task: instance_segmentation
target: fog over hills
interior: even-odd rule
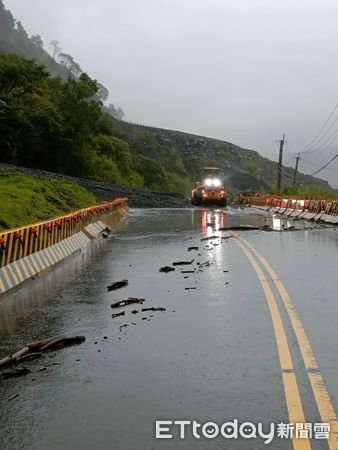
[[[226,3],[218,0],[210,4],[197,0],[178,1],[130,0],[123,2],[100,0],[94,3],[80,0],[54,2],[43,0],[23,2],[19,0],[5,0],[5,5],[24,26],[29,36],[39,33],[45,49],[52,52],[48,42],[58,40],[63,52],[73,55],[84,71],[101,82],[109,89],[112,103],[122,106],[127,121],[146,124],[163,129],[181,130],[199,136],[215,137],[238,148],[254,149],[273,160],[278,157],[278,145],[275,141],[285,132],[287,139],[284,158],[284,166],[294,166],[296,153],[305,148],[321,128],[337,101],[336,94],[338,63],[333,57],[338,36],[336,24],[338,5],[334,0],[324,0],[319,8],[318,2],[311,0],[304,7],[289,0],[276,2],[240,0]],[[313,173],[337,152],[337,110],[324,130],[302,156],[298,169],[305,173]],[[317,175],[338,186],[338,159]],[[272,177],[267,177],[267,172],[257,173],[237,160],[233,168],[270,182],[276,169],[269,169]],[[53,59],[48,57],[50,62],[43,61],[51,67]],[[308,184],[309,179],[301,178],[301,182]],[[292,178],[291,169],[284,169]],[[332,124],[330,131],[322,137]]]

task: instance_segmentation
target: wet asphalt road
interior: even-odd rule
[[[86,335],[86,343],[47,354],[41,359],[26,364],[32,372],[23,378],[0,381],[0,449],[50,450],[167,449],[228,449],[292,448],[292,441],[276,439],[266,447],[262,440],[195,439],[188,431],[186,440],[179,439],[177,429],[173,429],[173,440],[155,440],[155,421],[187,419],[221,424],[230,420],[270,423],[289,422],[275,335],[266,299],[256,274],[246,256],[233,238],[201,241],[204,237],[215,235],[227,237],[228,233],[216,230],[220,227],[237,224],[261,225],[265,223],[265,213],[253,210],[132,210],[109,241],[97,241],[84,253],[74,256],[49,273],[2,298],[0,304],[0,355],[4,356],[20,348],[25,342],[54,335]],[[263,254],[285,284],[308,337],[334,407],[338,411],[338,352],[337,341],[338,319],[337,292],[338,234],[334,228],[313,228],[282,232],[250,231],[236,232]],[[278,299],[280,311],[297,376],[306,422],[320,422],[319,412],[307,378],[297,342],[283,305]],[[138,296],[145,299],[143,307],[165,307],[166,312],[130,313],[140,305],[127,306],[125,317],[112,318],[111,302]],[[193,263],[167,274],[158,272],[161,266],[194,259]],[[129,279],[129,286],[114,292],[106,292],[108,283],[125,278]],[[328,448],[324,441],[310,441],[313,449]],[[196,270],[191,274],[182,274],[182,270]],[[187,251],[190,246],[198,246],[199,250]]]

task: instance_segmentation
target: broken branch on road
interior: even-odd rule
[[[130,283],[127,282],[129,281],[125,279],[120,281],[112,283],[111,285],[107,286],[107,290],[110,291],[119,289],[125,287]]]
[[[80,344],[85,341],[85,336],[59,337],[52,337],[45,339],[35,341],[28,343],[21,349],[17,352],[0,360],[0,368],[8,365],[15,364],[36,359],[41,357],[41,352],[58,350],[67,346],[76,345]]]
[[[195,260],[194,259],[190,261],[181,261],[173,262],[173,266],[187,265],[191,265]]]
[[[143,304],[145,300],[146,299],[135,298],[129,297],[128,299],[116,302],[111,305],[111,308],[118,308],[126,306],[132,304]]]
[[[122,312],[114,314],[112,314],[112,318],[116,318],[120,316],[125,316],[125,311],[122,311]]]
[[[166,308],[162,307],[153,307],[149,308],[144,308],[141,310],[142,312],[151,311],[158,311],[165,312],[166,310]]]
[[[169,266],[165,266],[163,267],[162,267],[158,270],[161,272],[167,273],[170,272],[175,271],[175,268]]]

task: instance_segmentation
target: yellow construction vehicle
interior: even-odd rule
[[[221,169],[218,167],[204,167],[203,172],[201,177],[197,177],[196,182],[196,187],[192,190],[191,199],[191,203],[196,206],[200,206],[209,204],[214,204],[222,206],[227,206],[227,200],[223,182],[221,179],[220,173]]]

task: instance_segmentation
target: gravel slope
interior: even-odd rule
[[[4,164],[0,163],[0,168],[14,172],[20,172],[41,179],[54,179],[76,183],[84,187],[91,193],[96,196],[99,201],[111,200],[118,197],[128,197],[130,202],[129,205],[133,208],[181,208],[190,206],[190,199],[178,194],[164,193],[154,192],[143,189],[134,188],[103,182],[99,182],[86,179],[57,174],[45,171]]]

